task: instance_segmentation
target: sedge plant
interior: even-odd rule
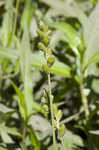
[[[51,121],[52,126],[53,142],[53,146],[55,150],[56,148],[56,142],[55,131],[54,120],[53,105],[53,97],[51,89],[51,76],[50,69],[54,63],[55,59],[52,53],[52,49],[49,47],[50,41],[50,36],[51,32],[48,28],[48,27],[43,24],[43,22],[40,22],[40,30],[38,32],[42,42],[38,43],[38,45],[39,49],[43,51],[45,59],[46,59],[46,64],[44,65],[43,66],[44,71],[47,73],[48,81],[48,94],[50,105]]]
[[[54,98],[52,94],[51,87],[51,74],[50,70],[53,65],[55,61],[55,58],[52,51],[52,48],[50,48],[51,34],[51,32],[45,24],[41,21],[40,24],[40,30],[38,30],[38,32],[41,42],[38,43],[38,47],[42,52],[43,50],[43,52],[46,62],[47,63],[42,66],[44,71],[46,72],[48,80],[48,89],[47,93],[45,89],[45,91],[41,101],[42,102],[44,103],[44,108],[46,112],[48,118],[48,113],[50,113],[51,119],[52,128],[53,142],[53,150],[57,150],[58,149],[56,143],[56,138],[55,131],[58,131],[58,139],[62,140],[61,141],[62,146],[63,144],[62,137],[64,136],[65,132],[65,126],[63,123],[61,126],[60,121],[62,117],[62,115],[63,115],[61,110],[57,108],[56,104],[53,102]],[[48,97],[46,96],[47,94],[48,96]],[[47,103],[46,101],[47,99]]]

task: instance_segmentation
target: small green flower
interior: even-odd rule
[[[46,46],[42,43],[40,43],[42,42],[38,43],[38,48],[44,52],[45,54],[46,50]]]
[[[59,129],[59,136],[62,137],[65,135],[66,129],[64,124],[60,126]]]
[[[42,67],[45,72],[48,73],[49,73],[49,68],[47,64],[44,64]]]
[[[53,64],[54,64],[55,60],[54,56],[52,55],[50,55],[47,60],[47,62],[50,68]]]
[[[44,44],[47,46],[49,45],[50,41],[50,37],[47,36],[46,35],[43,39]]]

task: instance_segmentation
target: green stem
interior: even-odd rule
[[[80,89],[82,101],[84,107],[85,113],[86,118],[88,119],[89,113],[88,102],[87,97],[84,91],[84,87],[82,83],[80,85]]]
[[[24,121],[23,125],[24,123],[23,128],[23,134],[22,132],[23,137],[22,144],[23,150],[27,150],[26,147],[25,141],[26,133],[26,123]]]
[[[65,119],[60,122],[60,125],[65,124],[71,121],[77,117],[80,117],[78,116],[84,112],[84,108],[82,109],[77,113]]]
[[[17,0],[16,5],[15,18],[14,22],[13,35],[13,37],[16,31],[16,27],[17,21],[18,12],[19,4],[20,0]]]
[[[63,148],[63,150],[65,150],[65,148],[64,144],[63,139],[61,139],[61,143]]]
[[[81,74],[80,78],[81,76],[80,83],[80,91],[81,95],[82,103],[84,107],[86,119],[88,119],[89,113],[88,102],[87,95],[85,93],[84,88],[85,90],[84,83],[84,72],[85,74],[83,67],[84,61],[83,63],[84,58],[83,60],[84,56],[84,55],[83,53],[80,61],[80,66],[81,64],[80,69]]]
[[[48,90],[50,103],[51,119],[52,127],[53,140],[53,144],[54,150],[56,150],[56,141],[55,134],[54,121],[53,107],[53,98],[51,92],[51,85],[50,72],[48,74]]]

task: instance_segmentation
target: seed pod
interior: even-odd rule
[[[48,30],[48,26],[46,26],[41,20],[40,22],[39,26],[40,24],[40,28],[43,32],[47,32]]]
[[[50,41],[50,37],[47,36],[46,35],[43,39],[44,44],[47,46],[49,45]]]
[[[56,115],[58,110],[56,104],[53,104],[53,110],[55,117]]]
[[[55,60],[54,56],[52,55],[48,57],[47,62],[50,68],[53,64],[54,64]]]
[[[43,107],[46,112],[49,112],[49,109],[47,105],[44,105]]]
[[[39,23],[40,29],[43,25],[44,27],[44,25],[43,21],[40,21]]]
[[[46,32],[50,31],[48,30],[48,26],[44,25],[42,29],[44,33],[45,32]]]
[[[43,68],[43,70],[47,73],[49,73],[49,68],[46,63],[45,65],[44,63]]]
[[[39,37],[43,39],[45,37],[45,33],[39,30],[37,30],[38,36],[41,36]]]
[[[62,111],[60,110],[59,109],[55,116],[57,121],[60,121],[62,117]]]
[[[38,48],[44,52],[46,52],[46,48],[44,44],[40,42],[39,44],[38,42]]]
[[[59,136],[62,137],[65,135],[66,129],[64,124],[60,126],[59,129]]]
[[[57,122],[58,121],[54,120],[54,127],[57,128]]]
[[[52,51],[51,48],[48,48],[46,52],[47,56],[48,56],[52,55]]]
[[[41,103],[46,104],[46,100],[44,96],[41,98]]]
[[[45,34],[48,36],[50,36],[52,32],[50,31],[52,30],[47,30],[49,31]]]

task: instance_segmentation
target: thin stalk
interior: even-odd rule
[[[82,101],[84,107],[85,113],[86,118],[88,119],[89,113],[88,102],[87,97],[84,91],[84,87],[83,84],[80,84],[80,90]]]
[[[64,144],[63,139],[61,139],[61,143],[63,148],[63,150],[65,150],[65,148]]]
[[[71,121],[77,117],[84,112],[84,108],[77,113],[65,119],[60,122],[60,125],[67,123]]]
[[[27,150],[26,147],[25,141],[26,133],[26,123],[24,121],[23,125],[23,129],[22,136],[23,136],[22,143],[23,150]]]
[[[48,91],[50,103],[51,119],[52,127],[53,141],[54,150],[56,149],[56,141],[55,134],[54,121],[53,107],[53,99],[51,91],[51,85],[50,72],[48,74]]]
[[[16,31],[16,29],[17,21],[18,11],[20,0],[17,0],[16,4],[15,17],[14,24],[13,33],[13,37]]]
[[[83,53],[80,61],[80,69],[81,75],[80,88],[81,97],[83,106],[84,106],[85,114],[86,119],[88,119],[89,113],[88,102],[87,95],[85,93],[84,88],[85,90],[84,83],[84,72],[85,74],[83,67],[84,61],[83,63],[84,58],[83,60],[84,56],[84,55]]]

